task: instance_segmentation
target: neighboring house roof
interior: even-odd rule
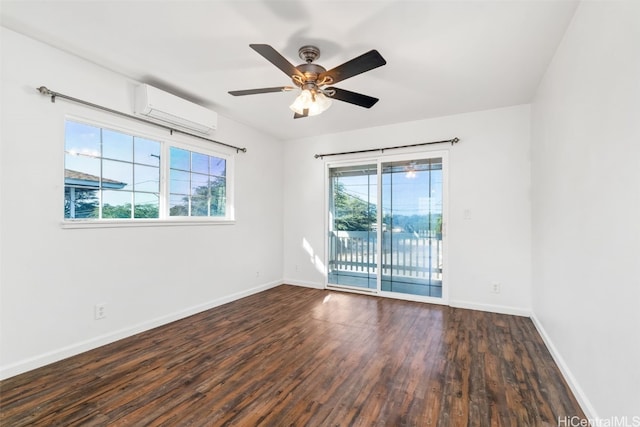
[[[100,181],[102,184],[102,188],[115,189],[121,189],[127,185],[126,183],[106,178],[102,178],[102,180],[97,176],[82,172],[66,169],[65,170],[65,185],[96,189],[100,189]]]

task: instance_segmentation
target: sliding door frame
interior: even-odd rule
[[[324,223],[325,243],[324,263],[325,267],[325,289],[336,290],[406,300],[447,305],[449,300],[448,262],[449,170],[448,150],[408,152],[402,154],[370,156],[333,161],[325,161],[325,219]],[[382,238],[383,229],[382,225],[383,211],[381,203],[382,199],[382,163],[427,159],[442,158],[442,197],[443,201],[442,212],[442,298],[386,291],[382,291],[381,287],[382,277],[381,270]],[[362,165],[377,164],[377,195],[376,206],[377,221],[376,262],[377,268],[376,280],[377,284],[376,289],[368,289],[345,285],[333,284],[329,283],[330,251],[329,231],[332,223],[330,207],[331,207],[331,183],[330,168]]]

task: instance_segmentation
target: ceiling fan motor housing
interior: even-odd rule
[[[311,45],[305,45],[300,48],[298,52],[300,58],[306,62],[295,67],[302,75],[293,75],[292,80],[294,84],[304,90],[305,89],[313,91],[328,83],[327,81],[318,82],[318,79],[321,73],[325,73],[326,69],[319,65],[313,63],[316,59],[320,57],[320,50],[318,47]]]
[[[299,56],[303,60],[308,63],[315,61],[316,59],[320,57],[320,50],[318,47],[310,45],[305,45],[300,48],[298,52]]]

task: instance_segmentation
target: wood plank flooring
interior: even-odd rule
[[[284,285],[0,382],[0,426],[259,426],[558,426],[558,417],[584,416],[530,320],[526,318]]]

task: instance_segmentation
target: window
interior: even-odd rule
[[[169,212],[170,216],[203,216],[224,217],[226,201],[226,161],[221,158],[174,147],[170,147],[170,205]]]
[[[201,149],[187,148],[175,142],[162,142],[88,124],[67,120],[65,132],[64,220],[109,220],[168,219],[180,217],[208,217],[218,219],[229,219],[228,197],[228,157]]]

